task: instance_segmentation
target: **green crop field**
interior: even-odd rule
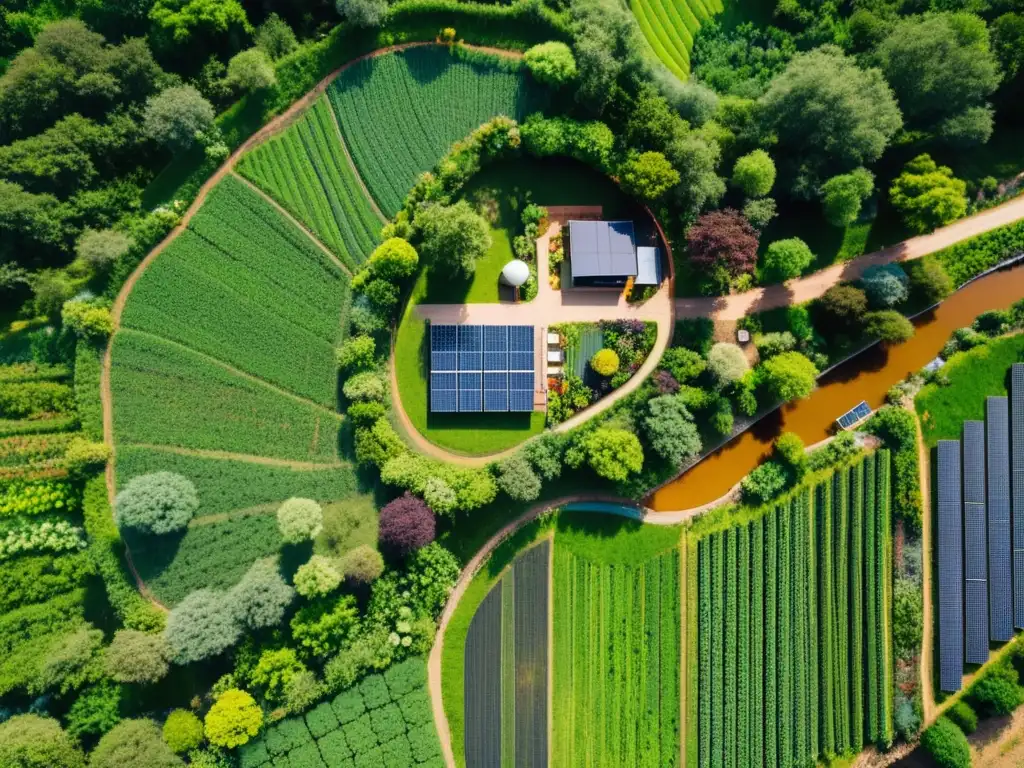
[[[556,534],[553,577],[554,613],[554,645],[552,765],[558,768],[595,765],[664,767],[680,764],[680,593],[679,532],[677,528],[641,527],[614,520],[560,527]]]
[[[459,61],[445,47],[427,46],[367,59],[347,69],[329,86],[328,95],[354,163],[381,210],[390,217],[397,213],[419,175],[432,169],[455,142],[495,115],[504,115],[519,120],[546,105],[548,93],[518,68],[512,60],[502,66]]]
[[[890,452],[882,450],[799,490],[754,521],[705,536],[698,541],[698,639],[693,662],[699,669],[690,689],[697,699],[699,765],[814,765],[823,756],[858,752],[865,744],[888,742],[893,738],[887,588],[891,568],[890,519]]]
[[[140,277],[127,302],[123,316],[123,325],[168,338],[330,408],[336,403],[334,345],[338,340],[349,299],[348,282],[343,272],[300,231],[239,180],[226,177],[211,194],[186,231],[179,235]]]
[[[285,131],[243,156],[237,167],[238,171],[272,197],[306,226],[353,270],[363,263],[377,243],[381,222],[367,198],[345,154],[338,129],[326,98],[320,98],[300,120]]]
[[[630,0],[630,7],[645,37],[661,61],[682,80],[688,79],[690,71],[690,56],[695,36],[702,25],[724,10],[722,0]]]

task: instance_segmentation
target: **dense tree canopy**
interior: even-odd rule
[[[959,118],[967,109],[983,107],[987,98],[996,88],[1000,79],[999,65],[990,49],[988,31],[983,20],[972,14],[959,12],[907,17],[899,20],[875,51],[875,60],[895,93],[908,127],[943,132],[943,120]],[[992,114],[986,111],[987,124],[972,132],[974,140],[961,143],[985,143],[992,132]]]
[[[730,208],[703,214],[687,232],[687,245],[691,261],[702,271],[712,273],[717,269],[723,269],[732,276],[752,271],[757,262],[758,234],[742,214]]]
[[[760,101],[765,130],[778,134],[779,150],[775,156],[785,158],[786,180],[794,194],[810,197],[823,181],[830,177],[876,161],[902,124],[900,112],[891,89],[877,69],[863,69],[851,58],[833,46],[825,46],[793,57],[783,73],[776,78]]]
[[[57,720],[32,714],[14,716],[0,724],[0,764],[8,768],[85,768],[85,757],[79,748],[63,730]]]
[[[680,467],[686,460],[699,455],[702,446],[699,433],[692,416],[681,398],[676,395],[664,395],[648,401],[648,413],[644,418],[643,424],[646,435],[654,451],[674,467]]]
[[[470,277],[475,273],[476,263],[491,247],[492,239],[487,222],[466,201],[462,200],[450,206],[436,204],[428,206],[418,212],[415,218],[416,227],[421,239],[419,252],[427,264],[441,272],[460,277]]]
[[[184,764],[163,740],[160,727],[151,719],[128,719],[122,721],[101,738],[90,756],[90,768],[123,768],[128,765],[148,766],[152,768],[181,768]]]

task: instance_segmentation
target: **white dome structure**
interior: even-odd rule
[[[501,277],[503,282],[513,287],[521,287],[529,278],[529,266],[522,260],[515,259],[506,264],[502,270]]]

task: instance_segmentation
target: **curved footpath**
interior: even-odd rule
[[[537,298],[530,302],[515,304],[503,303],[458,305],[422,304],[413,309],[423,318],[434,322],[492,324],[520,323],[546,326],[559,322],[595,322],[601,320],[633,319],[650,320],[658,323],[658,340],[644,364],[628,382],[596,403],[555,427],[553,431],[566,431],[607,409],[641,385],[644,379],[656,368],[662,354],[670,343],[675,319],[691,317],[709,317],[718,327],[733,328],[737,321],[751,313],[802,303],[819,297],[838,282],[856,280],[871,266],[915,259],[944,249],[961,241],[1024,218],[1024,195],[996,207],[957,221],[930,234],[914,237],[889,247],[826,268],[806,277],[723,297],[672,298],[667,283],[652,298],[640,305],[632,305],[607,292],[553,290],[541,278]],[[392,392],[398,418],[411,442],[422,452],[435,458],[463,466],[482,466],[510,455],[521,447],[522,443],[495,454],[472,456],[453,453],[431,442],[417,430],[403,409],[394,372],[394,360],[392,355]],[[547,241],[555,231],[555,223],[538,242],[538,275],[547,275]]]

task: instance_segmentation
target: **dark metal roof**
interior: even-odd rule
[[[629,221],[569,221],[569,228],[571,269],[573,277],[632,276],[637,275],[637,259],[633,223]]]

